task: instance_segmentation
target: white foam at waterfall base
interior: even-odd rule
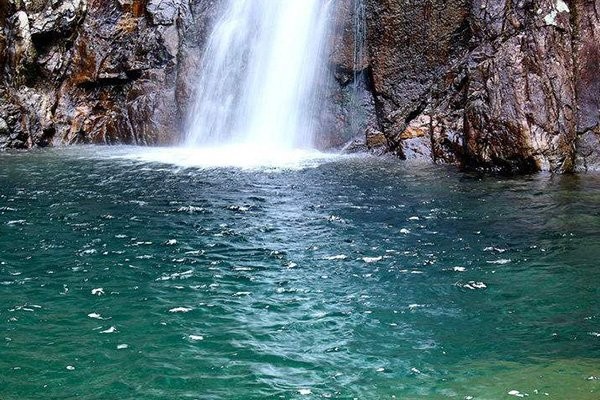
[[[212,169],[217,168],[266,169],[272,170],[276,169],[292,170],[315,167],[324,163],[351,156],[300,149],[282,150],[278,148],[268,148],[244,145],[231,145],[227,146],[198,148],[170,147],[157,147],[153,148],[145,147],[123,146],[104,148],[106,157],[117,159],[130,160],[145,163],[156,163],[188,168]],[[94,152],[94,157],[102,157],[103,152],[96,148]]]

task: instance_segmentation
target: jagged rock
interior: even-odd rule
[[[147,7],[147,11],[151,16],[153,24],[158,25],[170,25],[174,24],[178,15],[179,7],[179,1],[175,0],[149,0]]]
[[[8,94],[4,93],[0,89],[0,116],[4,121],[6,125],[6,129],[3,129],[0,133],[0,147],[23,148],[27,146],[28,135],[22,122],[22,110],[17,106],[13,102]]]
[[[417,148],[432,147],[432,152],[417,151],[415,157],[431,157],[434,161],[460,163],[466,166],[506,172],[529,172],[541,169],[556,172],[569,172],[575,170],[577,133],[583,134],[599,123],[598,110],[600,75],[598,69],[599,5],[597,0],[580,0],[567,3],[561,0],[497,1],[480,0],[448,2],[440,0],[424,0],[408,3],[391,0],[368,1],[370,31],[369,48],[379,123],[394,152],[406,158],[405,150],[414,153],[414,136],[404,132],[414,132],[414,122],[427,113],[433,116],[431,128],[418,130],[430,138],[430,144],[423,139]]]
[[[6,62],[6,55],[5,55],[7,48],[7,44],[6,37],[4,36],[2,31],[0,31],[0,66],[4,66]]]
[[[0,136],[4,136],[8,134],[9,134],[9,128],[7,122],[4,120],[5,119],[0,117]]]
[[[320,119],[319,136],[318,145],[322,148],[338,148],[349,143],[364,143],[369,131],[378,129],[377,120],[375,114],[375,103],[370,79],[368,55],[364,41],[366,27],[364,23],[365,12],[363,0],[338,0],[334,5],[333,25],[330,31],[331,39],[331,47],[329,57],[330,68],[334,78],[326,83],[328,97]]]
[[[598,128],[594,131],[588,131],[578,137],[577,144],[577,172],[600,172],[600,128]]]
[[[33,74],[33,69],[35,65],[36,52],[32,40],[29,20],[27,14],[23,11],[18,11],[8,20],[10,40],[8,44],[9,58],[9,67],[13,70],[16,81],[21,82],[23,77],[29,75]]]
[[[21,147],[44,146],[54,143],[115,143],[166,144],[178,141],[182,132],[183,117],[191,100],[200,50],[218,2],[170,0],[158,1],[136,0],[103,1],[91,0],[12,0],[0,3],[0,78],[4,84],[0,89],[0,115],[8,127],[0,133],[0,147]]]
[[[47,4],[45,9],[41,12],[29,15],[32,36],[41,40],[45,40],[49,37],[55,38],[58,36],[64,36],[72,33],[83,19],[87,10],[87,4],[86,0],[52,0]]]
[[[19,90],[14,92],[15,99],[21,108],[21,123],[29,134],[28,142],[29,147],[34,143],[40,146],[47,146],[50,142],[55,132],[52,110],[55,102],[55,98],[52,89],[44,90],[37,90],[27,87],[21,87]]]
[[[448,2],[444,0],[403,2],[395,0],[368,1],[368,38],[367,42],[372,72],[372,77],[380,125],[385,134],[392,139],[390,143],[395,146],[400,147],[393,139],[404,131],[411,119],[419,115],[425,107],[428,91],[456,56],[462,55],[469,39],[468,19],[469,15],[468,1],[462,0]]]
[[[118,0],[122,10],[127,13],[130,13],[133,17],[138,18],[144,16],[145,6],[147,0]]]
[[[575,96],[569,8],[555,6],[564,3],[553,1],[537,1],[530,10],[522,7],[513,12],[506,12],[505,18],[517,32],[510,37],[500,34],[499,39],[491,43],[493,53],[469,69],[469,85],[465,110],[465,124],[468,164],[477,167],[482,166],[507,172],[532,172],[540,169],[557,172],[571,172],[574,167],[575,115]],[[480,25],[483,29],[488,13],[474,15],[482,19]]]
[[[369,150],[374,150],[383,152],[387,149],[388,145],[388,140],[384,134],[380,131],[370,127],[366,132],[366,145]]]
[[[578,0],[573,2],[575,18],[575,30],[574,51],[577,103],[577,132],[579,136],[577,142],[577,171],[600,171],[600,64],[600,2],[596,0]]]

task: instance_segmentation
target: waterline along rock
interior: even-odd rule
[[[204,131],[211,114],[196,101],[215,81],[206,73],[205,55],[219,23],[227,20],[225,13],[245,4],[256,11],[254,21],[265,29],[268,16],[275,18],[271,32],[282,36],[286,29],[308,41],[306,47],[294,42],[276,75],[267,55],[237,60],[238,69],[247,63],[255,77],[239,77],[239,89],[247,92],[234,98],[245,105],[219,120],[225,135],[232,124],[244,130],[241,120],[250,119],[248,130],[299,129],[279,138],[291,146],[310,144],[320,149],[348,147],[394,153],[403,158],[457,164],[470,168],[516,173],[545,170],[559,173],[600,169],[600,1],[596,0],[414,0],[333,0],[327,1],[279,0],[250,1],[208,0],[7,0],[0,2],[0,148],[20,148],[79,143],[182,144],[193,120]],[[306,112],[305,101],[277,101],[261,106],[251,100],[283,98],[292,81],[303,81],[300,91],[313,91],[319,64],[326,71],[316,86],[322,96],[316,111]],[[235,34],[254,39],[248,45],[260,50],[258,33],[242,23]],[[300,3],[306,5],[291,23],[285,23],[285,12]],[[291,108],[285,116],[297,122],[277,124],[282,112],[278,107]],[[309,131],[315,133],[309,141],[290,139]],[[188,135],[187,143],[203,144],[199,132],[193,140]],[[310,45],[313,49],[311,59],[299,55]],[[327,21],[313,17],[327,7]],[[253,135],[242,131],[243,140],[258,140]],[[322,28],[326,40],[320,44],[318,29]],[[265,5],[279,12],[263,13]],[[256,84],[259,75],[266,85]]]

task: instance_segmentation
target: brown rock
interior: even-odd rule
[[[492,54],[469,69],[469,86],[466,106],[465,123],[468,164],[477,167],[483,166],[508,172],[529,172],[541,169],[556,172],[571,172],[574,166],[575,119],[573,112],[575,105],[575,95],[573,74],[572,37],[568,9],[557,10],[553,1],[540,1],[531,9],[510,13],[510,17],[523,19],[523,30],[507,39],[500,35],[499,40],[492,43]]]
[[[366,131],[366,143],[369,149],[386,148],[388,145],[386,136],[381,132],[371,128]]]
[[[600,171],[600,0],[578,0],[573,2],[575,27],[574,55],[577,103],[577,128],[578,138],[576,143],[577,153],[577,170],[582,171],[595,170]]]
[[[508,172],[529,172],[541,169],[556,172],[569,172],[575,169],[576,133],[597,127],[600,77],[597,65],[598,51],[599,4],[597,0],[566,2],[559,0],[502,1],[493,2],[482,0],[452,2],[429,0],[407,3],[390,0],[369,0],[369,46],[378,121],[393,150],[404,157],[405,142],[428,135],[431,152],[421,151],[423,157],[431,157],[434,161],[460,163],[466,166]],[[419,120],[424,115],[432,115],[431,127],[426,127]]]
[[[468,39],[468,1],[421,0],[413,2],[402,2],[393,0],[368,1],[368,47],[371,63],[373,84],[380,124],[388,136],[397,136],[404,130],[411,119],[419,115],[424,108],[424,99],[433,84],[451,61],[451,57],[460,53],[460,45],[465,44]]]
[[[198,54],[215,8],[216,2],[169,0],[162,1],[130,0],[109,1],[93,0],[41,0],[24,2],[3,2],[0,6],[0,78],[5,84],[0,87],[0,116],[8,126],[0,134],[0,147],[27,147],[63,143],[112,143],[165,144],[177,141],[181,135],[184,116],[193,94]]]

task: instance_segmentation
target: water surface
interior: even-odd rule
[[[191,167],[189,161],[179,166],[132,148],[75,148],[0,155],[0,399],[46,398],[241,399],[337,398],[342,399],[508,399],[520,396],[561,399],[597,399],[600,395],[600,216],[600,179],[596,176],[535,176],[516,179],[482,178],[461,174],[452,169],[364,157],[322,158],[277,168]]]

